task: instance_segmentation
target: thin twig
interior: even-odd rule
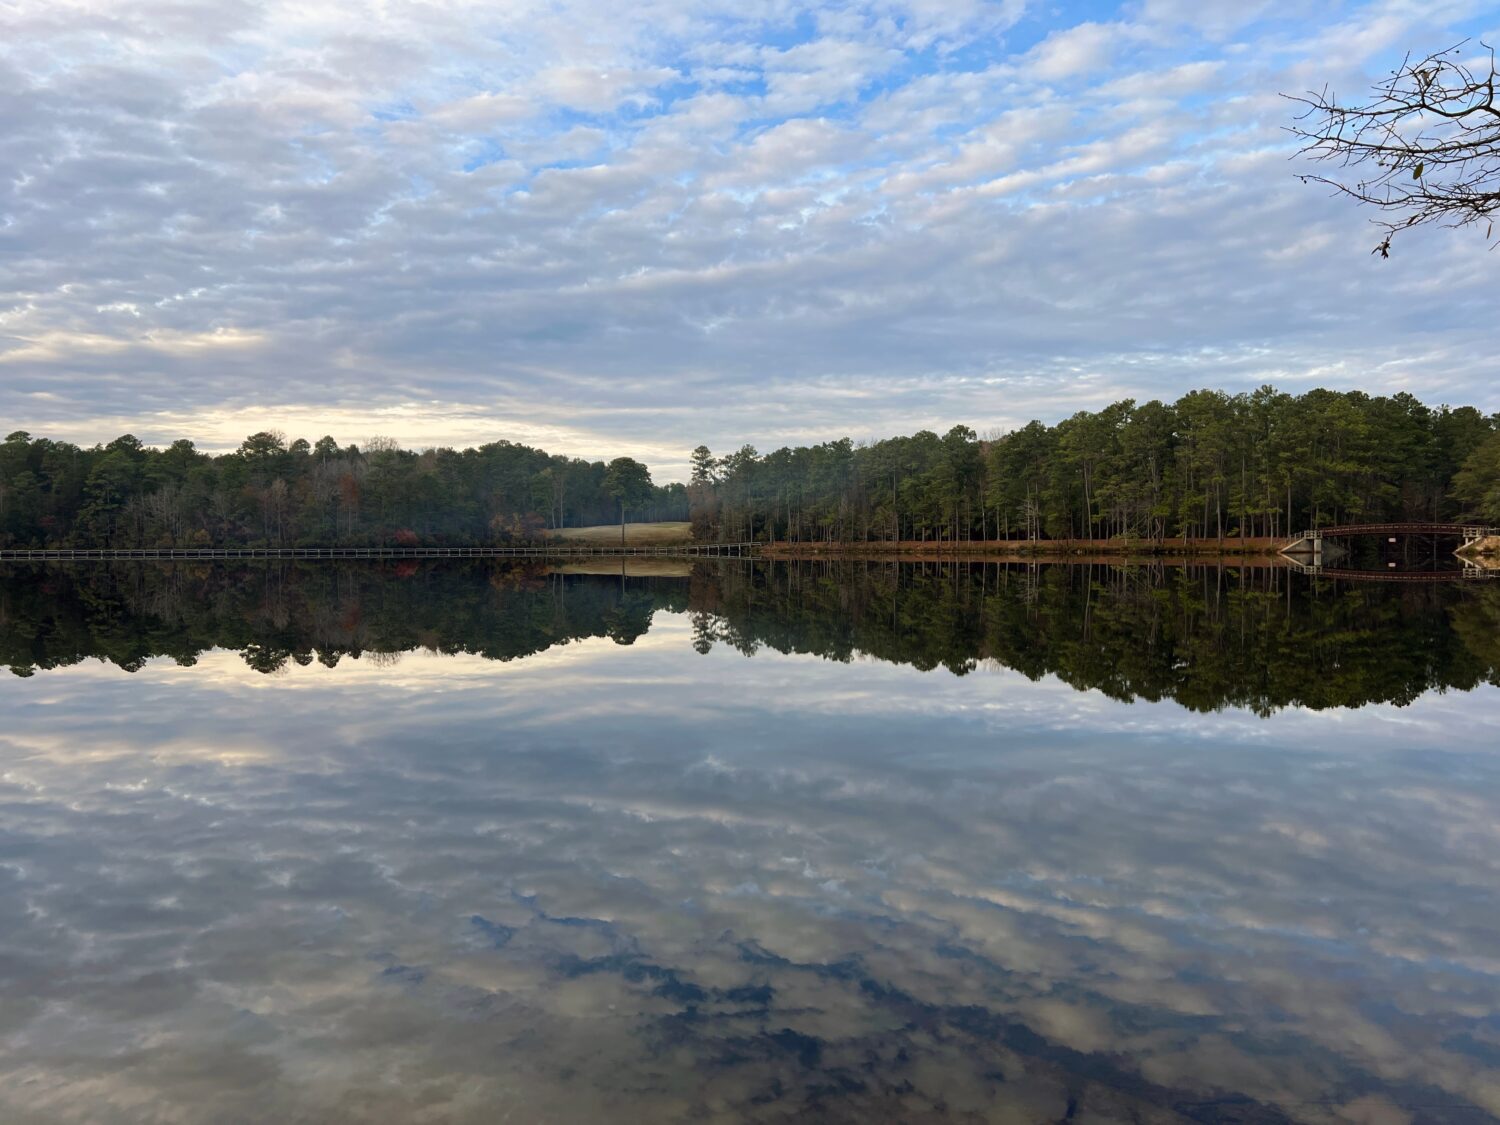
[[[1496,99],[1497,69],[1495,51],[1484,43],[1488,65],[1478,69],[1460,58],[1465,41],[1415,61],[1408,55],[1389,77],[1375,86],[1372,99],[1366,104],[1342,104],[1329,88],[1302,96],[1282,95],[1305,108],[1288,130],[1304,142],[1299,155],[1345,168],[1374,165],[1374,174],[1351,180],[1330,175],[1302,174],[1303,182],[1322,184],[1392,217],[1375,220],[1386,234],[1374,252],[1389,258],[1392,240],[1399,231],[1430,223],[1455,227],[1490,221],[1500,209],[1500,103]]]

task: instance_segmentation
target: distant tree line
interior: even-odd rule
[[[464,449],[406,450],[387,438],[342,447],[332,438],[290,441],[274,431],[251,435],[232,453],[210,456],[183,439],[163,449],[147,447],[130,434],[90,449],[17,431],[0,443],[0,546],[147,546],[525,542],[541,537],[547,529],[613,522],[627,512],[635,520],[686,520],[687,500],[684,485],[653,486],[647,467],[626,457],[607,463],[580,460],[505,441]]]
[[[592,463],[505,441],[464,449],[405,450],[386,438],[343,447],[331,438],[289,441],[273,431],[251,435],[232,453],[208,456],[186,439],[157,450],[128,435],[89,449],[15,431],[0,446],[0,546],[146,546],[529,542],[558,527],[691,519],[698,539],[817,541],[1026,539],[1278,537],[1308,527],[1354,521],[1472,519],[1500,525],[1500,419],[1470,407],[1428,407],[1406,392],[1387,397],[1316,389],[1296,397],[1267,387],[1248,395],[1196,390],[1171,403],[1124,401],[1050,425],[1039,422],[982,439],[967,426],[856,445],[849,438],[762,454],[749,445],[720,458],[702,445],[692,452],[690,484],[655,485],[646,466],[629,458]]]
[[[1408,393],[1385,396],[1318,389],[1296,396],[1267,387],[1245,395],[1198,389],[1172,403],[1121,401],[1096,412],[1082,411],[1051,427],[1039,421],[983,440],[967,426],[862,444],[841,440],[761,454],[750,445],[721,458],[702,445],[693,452],[689,494],[695,535],[706,539],[807,541],[1138,538],[1146,540],[1280,536],[1306,528],[1357,521],[1477,519],[1500,525],[1500,416],[1487,416],[1473,407],[1428,407]]]

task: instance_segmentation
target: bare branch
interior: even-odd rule
[[[1342,103],[1328,88],[1302,96],[1283,95],[1304,108],[1289,131],[1304,142],[1300,155],[1345,169],[1361,169],[1355,177],[1303,174],[1302,181],[1323,184],[1389,216],[1376,221],[1386,234],[1374,252],[1389,258],[1392,239],[1402,230],[1430,223],[1458,227],[1491,220],[1500,210],[1500,104],[1496,100],[1497,68],[1495,51],[1484,43],[1485,62],[1477,68],[1461,57],[1466,41],[1415,61],[1409,54],[1388,78],[1375,86],[1371,100],[1363,104]]]

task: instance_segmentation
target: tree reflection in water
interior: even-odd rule
[[[86,567],[7,571],[0,591],[0,769],[0,1119],[31,1122],[246,1121],[1196,1122],[1477,1123],[1500,1113],[1500,971],[1494,944],[1500,761],[1494,752],[1497,594],[1488,584],[1338,587],[1275,571],[1079,567],[731,565],[634,578],[487,565],[374,567]]]
[[[587,637],[606,636],[626,646],[647,632],[657,611],[692,614],[694,649],[704,654],[721,643],[749,656],[762,647],[845,662],[861,655],[926,671],[941,667],[962,675],[994,664],[1124,700],[1171,700],[1198,712],[1238,706],[1266,715],[1288,706],[1320,708],[1408,702],[1433,689],[1470,689],[1500,676],[1500,583],[1458,581],[1391,585],[1320,581],[1267,567],[802,562],[770,564],[698,564],[682,576],[588,575],[506,564],[274,565],[245,568],[147,564],[0,568],[0,662],[21,676],[95,657],[134,670],[155,656],[189,664],[211,648],[234,648],[258,671],[423,649],[510,661]]]

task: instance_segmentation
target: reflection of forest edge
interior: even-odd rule
[[[1500,683],[1500,588],[1455,583],[1340,587],[1265,568],[854,563],[700,564],[687,578],[570,574],[493,563],[433,564],[407,562],[395,565],[261,564],[246,566],[139,564],[0,568],[0,662],[20,676],[97,657],[133,671],[155,656],[188,664],[215,647],[239,651],[251,667],[269,674],[294,663],[336,665],[342,658],[387,658],[416,649],[510,661],[585,637],[608,637],[627,645],[649,630],[656,610],[692,614],[694,647],[703,653],[722,643],[748,655],[761,647],[847,661],[860,654],[925,670],[943,667],[961,675],[984,665],[1006,666],[1034,679],[1048,674],[1119,699],[1172,699],[1196,711],[1239,705],[1264,713],[1292,705],[1321,707],[1410,702],[1427,691]]]

